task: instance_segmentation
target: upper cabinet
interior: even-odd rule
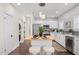
[[[74,16],[73,21],[73,28],[76,32],[77,31],[79,30],[79,16]]]

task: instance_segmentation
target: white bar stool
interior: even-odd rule
[[[47,55],[51,55],[53,52],[53,55],[55,51],[54,47],[49,47],[47,46],[43,48]]]
[[[33,54],[33,55],[37,55],[40,51],[40,47],[34,46],[33,46],[29,48],[29,52]]]

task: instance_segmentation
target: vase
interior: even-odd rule
[[[42,33],[39,33],[39,36],[42,37]]]

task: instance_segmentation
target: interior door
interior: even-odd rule
[[[4,46],[3,34],[3,18],[1,13],[0,15],[0,55],[4,54],[5,47]]]
[[[13,47],[12,45],[13,43],[13,26],[14,28],[13,24],[14,22],[12,16],[6,15],[5,13],[4,22],[4,37],[5,41],[4,39],[5,43],[5,52],[6,54],[10,53]]]

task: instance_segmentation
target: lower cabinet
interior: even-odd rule
[[[78,40],[74,40],[74,54],[79,55],[79,38]]]
[[[71,52],[77,55],[79,55],[79,37],[78,36],[74,36],[74,50],[75,51]],[[56,34],[56,41],[65,48],[66,48],[65,45],[65,35],[61,34]]]
[[[65,36],[62,34],[57,34],[56,38],[57,36],[56,41],[64,47],[65,47]]]

